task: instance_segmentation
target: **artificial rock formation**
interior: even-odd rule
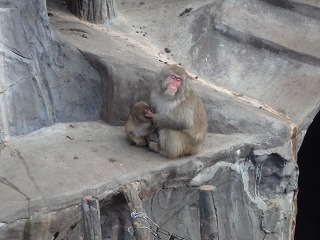
[[[115,18],[116,12],[116,5],[114,0],[89,0],[85,1],[81,0],[70,0],[67,2],[69,10],[73,13],[80,18],[87,21],[97,23],[105,23],[109,20],[111,20]]]
[[[49,126],[56,122],[63,122],[75,120],[79,121],[97,119],[101,108],[101,79],[98,72],[86,61],[84,55],[65,42],[51,27],[46,9],[46,1],[9,1],[1,3],[1,22],[5,23],[1,28],[1,66],[2,71],[1,92],[1,137],[25,134],[45,126]]]
[[[238,239],[293,240],[295,222],[298,169],[296,156],[308,127],[320,108],[320,82],[318,74],[320,58],[319,42],[320,34],[318,14],[320,7],[316,0],[273,1],[235,0],[203,1],[85,1],[28,0],[1,2],[0,55],[0,125],[1,129],[0,162],[0,192],[2,199],[0,210],[0,239],[78,239],[85,234],[84,218],[81,212],[81,199],[89,194],[100,201],[101,239],[130,239],[132,235],[132,223],[123,185],[129,182],[137,183],[135,196],[139,196],[145,215],[152,219],[147,224],[164,239],[171,235],[196,240],[201,237],[199,186],[209,184],[217,187],[213,195],[217,227],[213,234],[221,240]],[[182,64],[190,74],[192,86],[202,98],[208,113],[209,131],[203,149],[198,155],[175,160],[168,160],[143,148],[128,146],[122,127],[134,102],[147,99],[155,76],[164,63]]]

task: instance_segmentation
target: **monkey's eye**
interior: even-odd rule
[[[176,76],[171,74],[172,75],[169,75],[170,78],[179,82],[183,81],[182,80],[182,79]]]

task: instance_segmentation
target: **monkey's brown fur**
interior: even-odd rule
[[[190,155],[199,152],[204,141],[207,131],[207,114],[203,104],[200,98],[191,88],[188,82],[188,75],[184,69],[175,65],[168,65],[162,69],[154,84],[150,99],[152,108],[156,111],[152,117],[152,121],[155,126],[159,128],[159,144],[155,143],[148,144],[150,148],[155,151],[159,151],[163,155],[170,158],[176,158],[185,155]],[[167,86],[167,79],[169,74],[175,74],[182,78],[182,84],[173,96],[169,96],[165,93]]]
[[[132,109],[128,119],[125,125],[125,131],[127,135],[128,140],[133,144],[137,145],[138,146],[146,146],[147,144],[145,138],[147,136],[155,129],[152,125],[151,119],[145,116],[146,112],[146,111],[151,110],[150,106],[145,102],[144,101],[140,101],[134,105]]]

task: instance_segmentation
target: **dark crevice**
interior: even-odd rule
[[[295,236],[295,240],[308,240],[319,239],[315,236],[320,236],[320,230],[319,226],[320,222],[319,218],[320,212],[320,208],[319,204],[320,200],[320,195],[316,192],[320,187],[320,179],[319,175],[320,163],[320,154],[319,150],[320,136],[320,112],[319,112],[308,129],[300,149],[298,153],[299,177],[298,209]]]
[[[54,236],[53,240],[57,239],[59,235],[59,232],[56,232],[54,235]]]
[[[241,43],[245,44],[250,45],[258,49],[264,49],[276,54],[302,62],[308,64],[316,66],[320,66],[320,59],[316,57],[306,54],[301,53],[294,51],[276,43],[248,34],[232,28],[226,25],[214,25],[213,30],[224,36]]]
[[[12,189],[16,191],[20,194],[24,196],[26,199],[27,200],[29,201],[30,199],[30,197],[28,196],[23,192],[15,185],[8,180],[7,178],[3,177],[0,176],[0,184],[6,185],[7,186]]]
[[[294,7],[292,3],[290,1],[286,0],[260,0],[260,1],[268,3],[274,6],[283,8],[291,10],[295,8]]]
[[[310,5],[306,4],[293,2],[288,0],[261,0],[259,1],[265,2],[276,7],[278,7],[286,9],[297,13],[306,17],[308,17],[316,20],[320,20],[320,8]]]
[[[295,12],[306,17],[308,17],[316,20],[320,20],[320,8],[318,8],[314,6],[303,4],[298,3],[294,3],[295,8],[294,11]]]

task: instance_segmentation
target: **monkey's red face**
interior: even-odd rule
[[[169,75],[166,80],[167,84],[166,94],[167,92],[170,95],[174,96],[177,91],[180,87],[182,83],[182,78],[180,76],[173,74],[169,74]]]

